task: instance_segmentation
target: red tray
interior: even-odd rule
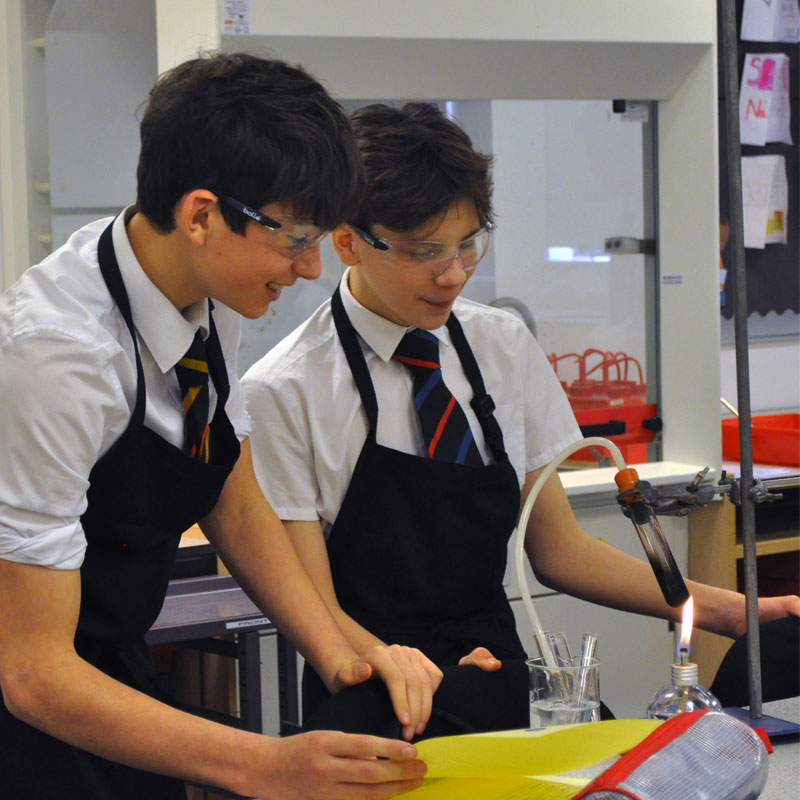
[[[800,466],[800,413],[787,413],[772,415],[754,416],[751,420],[753,461],[759,463],[790,466]],[[740,456],[739,429],[739,418],[722,419],[722,454],[724,459],[738,461]]]

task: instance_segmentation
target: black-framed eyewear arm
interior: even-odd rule
[[[223,195],[219,195],[220,199],[233,208],[251,219],[257,223],[272,230],[278,229],[282,227],[281,223],[271,217],[267,216],[252,208],[229,196]]]
[[[388,244],[365,230],[355,225],[351,224],[350,226],[358,235],[361,238],[371,246],[376,249],[383,251],[386,251],[390,248]]]

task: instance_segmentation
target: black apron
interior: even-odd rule
[[[144,636],[160,613],[181,533],[210,512],[215,506],[223,486],[239,455],[239,443],[224,409],[229,390],[226,366],[212,318],[207,343],[209,372],[219,396],[211,427],[213,447],[209,464],[193,459],[143,425],[146,399],[144,377],[128,298],[115,256],[110,224],[97,242],[100,270],[133,338],[137,369],[137,393],[135,407],[128,428],[93,468],[89,476],[88,507],[81,520],[88,544],[81,570],[81,606],[74,647],[80,656],[113,678],[164,701]],[[0,797],[63,800],[169,800],[186,797],[182,783],[177,780],[140,771],[95,756],[64,743],[16,719],[0,703]]]
[[[376,396],[357,335],[345,311],[337,288],[331,302],[336,328],[369,421],[369,431],[327,544],[334,586],[342,609],[382,641],[417,647],[440,667],[454,665],[479,644],[488,647],[500,660],[525,658],[503,585],[508,540],[515,527],[521,501],[517,476],[505,452],[502,433],[492,413],[494,405],[484,386],[478,365],[454,313],[447,319],[448,330],[473,391],[472,404],[495,462],[479,468],[410,455],[379,445],[376,440],[378,410]],[[330,695],[314,671],[307,665],[303,680],[304,720]],[[507,727],[527,725],[527,701],[522,685],[519,715]]]

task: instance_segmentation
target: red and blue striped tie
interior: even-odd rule
[[[210,431],[208,422],[209,404],[208,367],[205,346],[201,332],[198,330],[191,345],[182,359],[174,366],[181,392],[184,414],[184,451],[191,457],[208,463],[210,452]]]
[[[465,413],[443,381],[439,359],[439,341],[433,334],[426,330],[416,329],[405,334],[392,357],[408,368],[413,378],[414,403],[420,420],[423,436],[429,456],[434,459],[473,466],[483,466],[483,461],[476,445]]]

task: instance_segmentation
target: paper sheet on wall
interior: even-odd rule
[[[225,35],[248,35],[250,32],[250,0],[225,0],[223,7],[222,33]]]
[[[742,157],[742,194],[744,225],[744,247],[763,249],[766,244],[777,243],[785,244],[787,240],[786,221],[788,217],[788,183],[786,175],[785,158],[780,155]]]
[[[769,41],[795,43],[800,40],[800,11],[797,0],[745,0],[743,10],[741,30],[741,39],[753,41]]]
[[[740,139],[743,144],[756,145],[764,145],[768,142],[781,142],[792,145],[790,129],[791,115],[789,89],[790,61],[789,56],[783,53],[747,53],[745,57],[742,75],[739,101]]]
[[[745,0],[743,10],[740,39],[744,40],[757,41],[770,41],[796,43],[800,38],[800,15],[797,0]]]
[[[423,741],[416,745],[420,758],[428,764],[428,772],[422,787],[406,795],[412,800],[570,800],[589,780],[558,775],[593,766],[630,750],[663,723],[657,720],[609,720],[581,725],[555,727],[533,731],[522,730],[435,738]]]

